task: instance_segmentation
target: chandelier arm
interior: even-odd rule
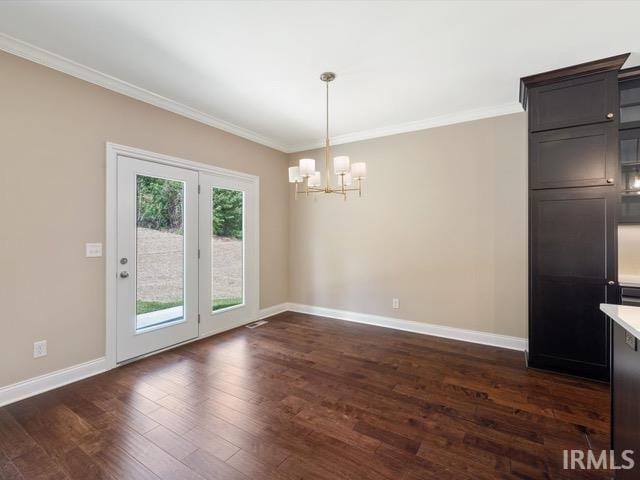
[[[349,192],[356,192],[360,190],[357,188],[345,188],[344,191],[340,189],[330,189],[328,193],[332,193],[341,194]]]
[[[321,187],[308,187],[306,192],[307,194],[307,195],[311,193],[325,193],[326,191],[326,189]]]

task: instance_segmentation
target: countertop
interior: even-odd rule
[[[606,304],[600,304],[600,309],[617,323],[637,338],[640,338],[640,307],[622,305]]]

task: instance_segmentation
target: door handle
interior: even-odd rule
[[[610,280],[606,283],[610,286],[614,286],[615,285],[615,281],[611,280]]]
[[[119,273],[120,277],[124,279],[125,278],[129,277],[129,273],[127,271],[123,271]]]

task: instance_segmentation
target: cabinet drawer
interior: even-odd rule
[[[530,131],[538,131],[604,122],[617,123],[617,116],[619,108],[617,72],[609,72],[532,88],[529,94],[530,110],[529,125]]]
[[[530,172],[530,188],[537,189],[591,186],[611,185],[615,183],[617,172],[617,129],[615,125],[603,124],[530,134],[530,160],[529,164]]]

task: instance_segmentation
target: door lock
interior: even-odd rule
[[[129,277],[129,273],[127,271],[123,271],[119,273],[121,278],[125,278]]]

